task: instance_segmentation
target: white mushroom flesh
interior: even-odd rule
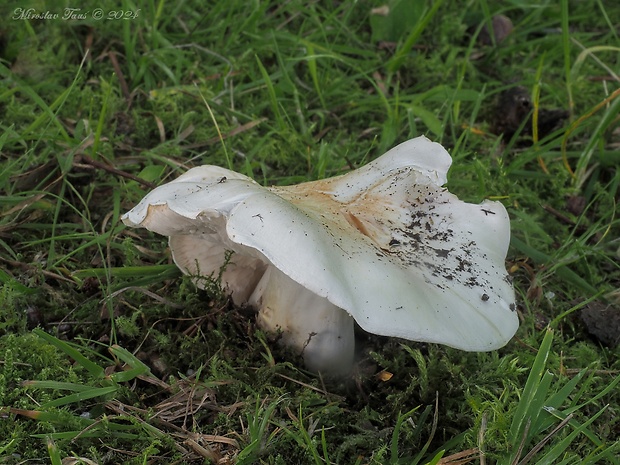
[[[465,203],[442,187],[452,159],[440,145],[421,137],[403,143],[366,166],[339,177],[292,186],[264,188],[242,174],[211,166],[196,167],[173,181],[154,190],[122,219],[127,225],[144,227],[168,236],[175,261],[184,272],[194,275],[221,275],[222,284],[238,305],[248,301],[259,309],[259,323],[268,330],[281,329],[283,343],[310,353],[306,334],[315,334],[313,341],[321,341],[321,332],[333,332],[311,349],[325,346],[324,354],[313,353],[312,369],[327,369],[339,350],[347,351],[343,359],[350,360],[349,327],[353,324],[342,309],[370,333],[444,344],[464,350],[494,350],[506,344],[518,327],[513,288],[504,266],[510,235],[508,214],[501,203],[486,201],[478,205]],[[226,267],[221,271],[228,250],[235,252]],[[313,316],[332,323],[311,325]],[[334,342],[345,335],[342,347]],[[298,304],[293,303],[295,294],[301,296]]]
[[[352,365],[355,345],[354,330],[354,320],[348,313],[334,305],[325,298],[314,293],[294,281],[274,266],[269,266],[248,300],[249,304],[259,309],[258,324],[270,331],[277,331],[282,343],[303,356],[306,367],[313,371],[327,371],[334,374],[346,373]]]

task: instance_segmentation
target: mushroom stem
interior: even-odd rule
[[[348,313],[294,281],[274,266],[269,266],[248,300],[249,304],[258,310],[258,323],[261,328],[272,333],[280,333],[280,343],[296,351],[303,356],[306,367],[310,370],[334,375],[347,373],[352,367],[355,343],[354,334],[354,320]]]

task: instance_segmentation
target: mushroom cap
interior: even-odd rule
[[[142,227],[168,237],[173,259],[183,272],[192,276],[196,285],[202,288],[206,286],[205,277],[221,280],[222,285],[231,295],[235,304],[240,305],[246,302],[265,270],[268,261],[257,251],[235,243],[227,235],[226,224],[234,206],[264,189],[247,176],[216,166],[201,166],[189,170],[171,182],[160,186],[151,192],[137,205],[122,217],[124,224],[133,227]],[[226,264],[229,251],[235,252]]]
[[[449,154],[437,143],[420,136],[401,144],[362,168],[338,177],[286,187],[263,188],[246,176],[212,166],[195,167],[175,180],[152,191],[122,219],[129,226],[141,226],[168,236],[175,261],[183,271],[193,274],[210,274],[221,268],[226,249],[236,252],[221,276],[223,286],[229,290],[237,303],[243,300],[257,283],[266,265],[271,264],[296,282],[352,315],[363,329],[375,334],[436,343],[471,351],[493,350],[506,345],[519,326],[514,304],[514,291],[504,265],[510,237],[509,216],[501,203],[486,201],[478,205],[463,202],[443,188],[451,161]]]

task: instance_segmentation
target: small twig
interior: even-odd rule
[[[552,207],[548,205],[542,205],[543,209],[548,212],[555,217],[562,223],[575,228],[575,232],[578,234],[583,234],[587,231],[588,227],[582,224],[578,224],[562,213]]]
[[[28,270],[33,270],[40,273],[49,278],[55,279],[59,281],[63,281],[68,283],[75,284],[75,281],[71,279],[56,273],[42,269],[39,269],[37,266],[8,259],[0,256],[0,260],[13,266]]]
[[[93,159],[83,154],[79,156],[79,161],[98,169],[101,169],[115,175],[129,179],[137,182],[151,189],[155,189],[156,185],[139,177],[127,172],[113,167],[107,164]]]
[[[550,213],[563,223],[572,226],[576,226],[575,222],[554,208],[548,205],[542,205],[543,209]]]
[[[116,53],[112,51],[108,51],[108,56],[111,62],[115,72],[118,78],[122,93],[127,102],[128,108],[130,107],[131,103],[131,97],[128,86],[116,57]]]

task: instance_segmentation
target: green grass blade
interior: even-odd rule
[[[328,444],[324,428],[322,428],[321,431],[321,443],[323,455],[323,459],[327,464],[331,463],[331,462],[329,458],[328,448]]]
[[[590,132],[589,139],[587,144],[578,160],[575,172],[576,179],[575,183],[579,188],[585,183],[588,177],[588,169],[592,156],[598,148],[605,132],[611,127],[617,124],[618,113],[620,115],[620,96],[612,100],[610,105],[606,109],[593,131]]]
[[[546,454],[539,460],[537,461],[537,465],[553,465],[560,455],[564,453],[577,436],[585,431],[589,425],[593,423],[607,408],[603,408],[574,430],[565,438],[558,443]]]
[[[16,441],[16,439],[11,439],[7,444],[1,447],[0,448],[0,454],[4,454],[7,451],[11,449]]]
[[[566,409],[562,411],[551,407],[545,407],[545,411],[549,413],[549,417],[551,420],[548,424],[550,426],[555,423],[555,419],[560,419],[558,420],[564,421],[569,415],[573,414],[579,409],[574,407]],[[602,442],[595,433],[588,429],[584,429],[583,433],[593,444],[597,446],[601,446]],[[579,422],[574,419],[570,419],[568,424],[574,428],[579,427]]]
[[[46,444],[51,463],[53,465],[62,465],[62,459],[58,448],[52,438],[48,435],[46,438]]]
[[[92,389],[92,387],[86,385],[73,383],[45,380],[30,380],[28,381],[24,381],[22,385],[43,389],[66,390],[77,392],[81,392],[88,391]]]
[[[536,395],[541,383],[552,344],[553,338],[553,330],[548,328],[538,351],[516,410],[512,422],[509,437],[517,439],[522,437],[526,424],[530,418],[538,415],[538,411],[532,411],[531,404]]]
[[[405,40],[403,44],[397,51],[392,59],[387,63],[387,68],[390,73],[395,73],[402,65],[405,59],[424,31],[443,3],[443,0],[433,1],[431,9],[417,22]]]
[[[26,95],[41,109],[43,113],[37,117],[33,123],[31,123],[29,127],[22,131],[22,137],[33,137],[41,125],[47,120],[51,123],[53,122],[56,128],[66,142],[70,141],[70,137],[62,125],[58,120],[54,112],[66,99],[72,89],[68,87],[50,106],[28,85],[20,79],[15,76],[10,70],[0,63],[0,76],[10,81],[14,81],[19,87],[19,90]]]
[[[307,41],[305,43],[307,51],[306,62],[307,60],[308,68],[309,72],[316,92],[319,98],[320,103],[323,108],[327,108],[326,104],[321,87],[318,75],[317,62],[317,57],[315,53],[314,45]]]
[[[399,450],[398,445],[400,434],[400,430],[404,421],[416,412],[420,407],[419,405],[413,409],[403,414],[400,411],[397,417],[392,436],[390,444],[390,456],[391,454],[390,463],[393,464],[397,464],[398,462]],[[425,419],[428,414],[430,410],[430,405],[425,411],[422,416],[422,417],[418,422],[418,424],[423,424]]]
[[[91,277],[95,277],[101,279],[108,279],[108,277],[121,280],[108,288],[108,292],[113,293],[128,286],[141,287],[159,283],[163,281],[180,277],[182,273],[176,265],[154,265],[152,266],[141,266],[121,267],[88,269],[78,270],[72,273],[73,277],[80,280]]]
[[[4,146],[8,139],[9,135],[13,133],[14,131],[14,126],[13,124],[7,128],[3,128],[3,130],[1,134],[0,135],[0,151],[2,150]]]
[[[94,268],[77,270],[72,273],[72,276],[81,279],[92,277],[101,278],[111,277],[119,279],[128,279],[135,278],[140,276],[145,277],[157,276],[158,277],[164,277],[168,279],[180,276],[180,271],[176,265],[151,265],[149,266],[135,266],[103,268]]]
[[[125,382],[142,375],[148,375],[151,373],[150,368],[141,361],[130,352],[127,350],[117,345],[114,345],[108,349],[112,354],[112,355],[121,360],[131,367],[132,369],[126,371],[114,373],[109,377],[116,382]]]
[[[36,294],[39,290],[27,287],[20,283],[6,272],[0,268],[0,284],[7,285],[11,287],[16,291],[21,294],[28,295]]]
[[[92,158],[95,160],[99,159],[99,147],[104,126],[106,122],[106,118],[111,95],[113,87],[111,83],[107,81],[107,89],[103,99],[103,103],[101,109],[94,136],[92,148]]]
[[[99,428],[87,431],[72,431],[52,433],[42,434],[32,434],[31,437],[38,438],[44,438],[49,437],[58,440],[72,440],[78,438],[99,438],[106,439],[111,437],[121,439],[135,440],[140,438],[140,434],[126,433],[106,430]]]
[[[568,400],[570,395],[583,378],[590,370],[586,368],[570,379],[556,392],[548,399],[545,405],[551,407],[558,408]]]
[[[571,34],[569,24],[569,9],[568,0],[560,0],[561,10],[562,48],[563,54],[564,72],[565,82],[568,99],[568,106],[571,116],[574,106],[574,102],[572,92],[572,88],[573,82],[571,78],[571,51],[570,40]]]
[[[57,399],[46,403],[42,405],[42,408],[58,407],[98,397],[103,397],[118,391],[119,387],[115,385],[106,387],[98,388],[93,387],[87,390]]]
[[[530,426],[528,434],[526,438],[526,443],[530,440],[544,429],[544,408],[546,401],[554,375],[546,370],[534,392],[534,394],[527,406],[527,417],[530,422]]]
[[[599,452],[594,452],[590,454],[582,459],[582,464],[587,464],[585,465],[594,464],[605,463],[605,461],[616,465],[620,464],[620,441],[615,442],[607,447],[601,447],[602,450]]]
[[[440,450],[428,463],[424,465],[437,465],[440,461],[445,453],[445,451],[444,450]]]
[[[544,264],[549,264],[558,263],[552,257],[528,245],[513,235],[511,238],[511,245],[520,252],[525,254],[537,263]],[[558,265],[555,270],[556,274],[567,282],[591,294],[595,294],[599,291],[565,265]]]
[[[32,332],[63,352],[82,366],[92,375],[97,378],[103,378],[105,375],[104,368],[92,362],[85,357],[75,348],[65,342],[58,339],[42,330],[35,328]]]
[[[594,402],[608,395],[614,391],[620,382],[620,375],[614,378],[606,387],[592,397],[588,398],[587,401],[577,406],[578,410],[585,406]]]
[[[272,109],[275,118],[279,128],[282,131],[286,130],[286,124],[282,115],[273,83],[269,74],[257,55],[255,58],[268,93],[269,99]]]

